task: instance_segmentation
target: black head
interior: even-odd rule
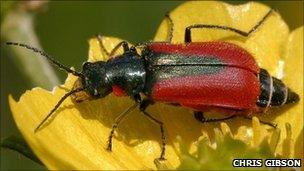
[[[89,94],[94,98],[104,97],[110,93],[111,93],[112,89],[107,78],[106,73],[106,62],[100,61],[92,63],[91,62],[87,62],[83,64],[82,72],[81,72],[83,76],[81,79],[82,79],[82,84],[84,88],[85,86],[85,91]]]

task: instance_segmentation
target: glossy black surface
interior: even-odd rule
[[[257,105],[261,107],[266,107],[269,99],[270,91],[270,86],[271,82],[269,73],[264,69],[261,69],[259,75],[260,84],[260,88],[261,92],[257,102]]]
[[[107,78],[106,80],[106,71],[105,69],[106,63],[101,61],[100,61],[93,63],[87,62],[83,65],[83,69],[82,72],[84,76],[84,78],[82,78],[82,85],[84,85],[85,89],[91,96],[95,98],[104,97],[110,93],[111,93],[111,87]]]
[[[142,92],[145,84],[146,77],[146,73],[144,63],[144,59],[139,56],[136,52],[129,52],[119,56],[118,56],[107,62],[106,69],[106,75],[109,80],[111,86],[112,85],[117,85],[124,89],[126,92],[127,90],[128,95],[134,95],[139,93]]]
[[[132,96],[139,93],[143,90],[145,84],[146,74],[143,59],[135,52],[131,51],[127,52],[120,56],[118,56],[106,62],[100,62],[102,61],[92,63],[88,62],[83,65],[83,72],[84,78],[82,79],[84,87],[86,87],[86,91],[92,96],[96,98],[103,97],[107,95],[112,92],[112,86],[116,85],[122,88],[126,91],[128,95]]]
[[[268,72],[264,69],[261,69],[259,76],[260,81],[261,93],[258,99],[257,104],[258,106],[263,107],[267,107],[268,102],[269,104],[271,106],[280,106],[286,104],[294,103],[299,101],[299,96],[289,88],[280,80],[274,77],[270,76]],[[270,104],[269,102],[271,99]]]

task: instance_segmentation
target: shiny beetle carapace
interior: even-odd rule
[[[132,110],[137,107],[141,110],[143,114],[160,126],[162,138],[162,151],[159,159],[164,159],[165,153],[165,136],[162,122],[149,115],[145,110],[148,106],[154,102],[162,102],[186,107],[193,110],[195,118],[202,122],[207,122],[220,121],[230,119],[236,116],[247,116],[248,114],[260,112],[274,106],[281,106],[299,101],[299,96],[288,88],[282,81],[269,75],[269,73],[264,69],[259,68],[252,55],[244,49],[234,44],[222,41],[202,42],[191,42],[191,29],[196,28],[220,29],[224,31],[230,31],[245,37],[247,37],[253,32],[258,29],[272,12],[271,9],[248,33],[237,29],[226,26],[199,24],[191,25],[185,28],[185,42],[182,44],[172,44],[173,21],[168,14],[166,17],[171,27],[167,42],[155,42],[143,43],[136,46],[129,46],[127,42],[123,41],[118,44],[111,52],[107,52],[104,47],[101,40],[102,36],[96,36],[99,41],[101,50],[113,58],[105,62],[101,61],[84,63],[83,67],[81,72],[74,71],[56,61],[45,53],[27,45],[18,43],[6,43],[9,45],[14,45],[21,46],[39,53],[44,56],[54,64],[72,74],[79,77],[72,90],[62,97],[61,99],[45,118],[38,126],[36,132],[68,96],[72,95],[74,102],[79,102],[85,99],[84,96],[76,95],[81,92],[94,99],[102,98],[113,92],[116,96],[129,95],[136,103],[127,109],[117,117],[110,133],[107,150],[112,150],[112,138],[115,130],[122,119]],[[227,117],[218,119],[205,119],[202,112],[211,110],[217,110],[231,115]],[[122,55],[112,57],[115,52],[119,47],[123,47],[124,51]],[[141,48],[141,55],[138,53],[136,48]],[[265,123],[274,126],[268,122],[263,122]]]

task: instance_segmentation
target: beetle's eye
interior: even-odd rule
[[[83,68],[89,68],[89,67],[91,63],[90,62],[86,62],[83,64]]]

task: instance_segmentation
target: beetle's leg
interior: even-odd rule
[[[273,122],[269,121],[266,121],[259,118],[259,121],[264,124],[268,125],[274,128],[277,128],[277,124]],[[252,117],[248,116],[241,116],[246,119],[252,120]]]
[[[144,114],[146,116],[152,121],[156,123],[160,126],[161,136],[162,144],[161,149],[161,153],[159,158],[157,159],[161,160],[165,160],[165,153],[166,139],[163,126],[163,122],[160,121],[155,118],[145,111],[142,111]]]
[[[103,37],[102,35],[98,34],[96,36],[97,41],[98,40],[100,48],[101,51],[106,54],[107,58],[110,54],[111,53],[107,51],[102,41]]]
[[[115,120],[114,125],[113,123],[112,128],[110,134],[108,138],[108,141],[107,150],[112,151],[112,140],[114,133],[114,132],[118,126],[120,122],[124,119],[127,114],[138,106],[138,103],[135,103],[135,104],[131,106],[123,112],[116,117]]]
[[[122,46],[124,51],[125,52],[130,50],[130,49],[127,42],[126,41],[122,41],[115,46],[110,52],[107,51],[102,41],[103,35],[102,37],[99,33],[97,36],[96,34],[96,37],[99,43],[101,51],[103,52],[109,57],[113,56],[118,49]]]
[[[208,119],[204,117],[203,112],[194,112],[194,115],[195,119],[203,123],[208,122],[213,122],[222,121],[234,118],[235,117],[236,117],[240,115],[234,115],[228,116],[230,117],[216,119],[212,118],[210,119],[209,117]],[[260,122],[264,124],[268,125],[274,128],[277,128],[277,124],[270,121],[267,121],[259,119]],[[246,116],[240,116],[242,117],[246,119],[252,120],[252,117]]]
[[[118,49],[122,46],[124,51],[125,52],[130,50],[127,42],[126,41],[122,41],[116,45],[111,51],[109,55],[109,56],[113,56]]]
[[[163,122],[160,121],[155,118],[145,111],[145,109],[153,102],[149,100],[143,100],[140,104],[140,109],[144,114],[146,116],[153,122],[159,125],[160,126],[161,136],[162,144],[161,149],[161,153],[159,158],[157,159],[160,160],[165,160],[164,156],[165,156],[166,137],[165,136],[163,125]]]
[[[217,25],[203,24],[197,24],[191,25],[187,27],[186,26],[185,32],[185,36],[184,40],[186,44],[187,43],[192,42],[191,35],[191,29],[195,28],[199,28],[216,29],[220,29],[228,31],[231,31],[245,37],[247,37],[253,32],[260,26],[261,26],[264,21],[268,18],[273,11],[273,9],[270,9],[266,15],[253,27],[247,32],[234,28],[226,26]]]
[[[152,43],[169,43],[167,42],[171,43],[172,41],[174,28],[174,24],[172,19],[169,14],[169,11],[165,16],[166,20],[167,19],[169,26],[168,32],[167,36],[166,41],[155,41],[143,42],[135,44],[134,47],[145,47],[151,44]]]
[[[203,112],[199,112],[195,111],[194,114],[195,119],[203,123],[210,122],[215,122],[227,120],[231,119],[237,116],[238,115],[232,115],[228,117],[224,118],[205,118]]]
[[[166,41],[171,43],[173,36],[174,25],[173,21],[170,16],[168,12],[165,16],[165,17],[167,20],[169,24],[169,28],[167,37]]]

